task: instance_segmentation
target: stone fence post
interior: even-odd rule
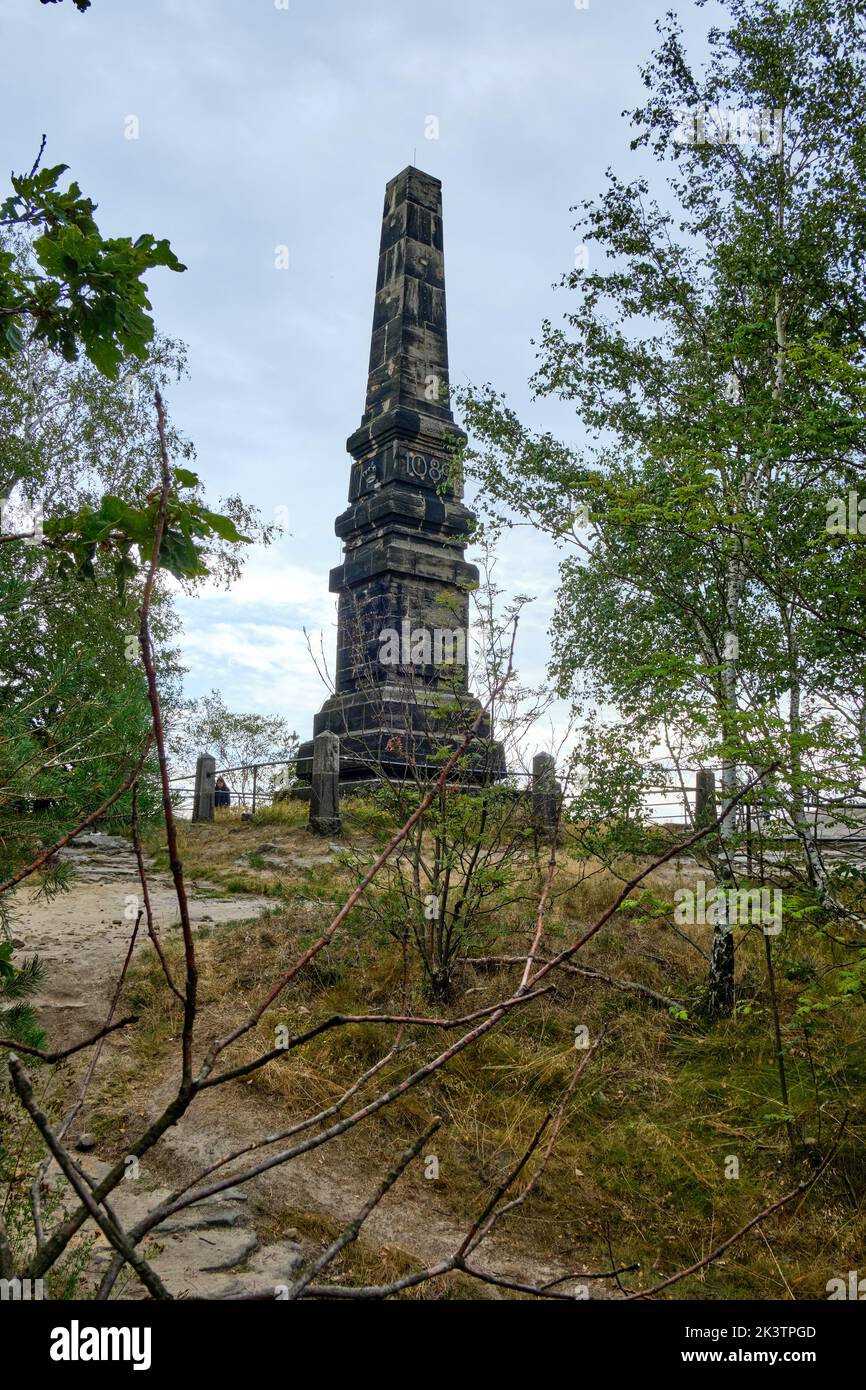
[[[560,812],[561,788],[556,779],[556,766],[554,756],[542,752],[533,758],[532,773],[532,809],[533,819],[549,831],[554,831],[558,825]]]
[[[215,759],[209,755],[203,754],[198,757],[196,767],[192,817],[192,821],[213,821],[214,814]]]
[[[717,816],[715,785],[715,773],[711,770],[699,768],[696,775],[695,827],[699,828],[710,824],[716,820]]]
[[[309,827],[314,833],[326,836],[337,835],[341,832],[339,795],[340,739],[334,733],[326,731],[316,736],[314,741],[312,779],[309,809]]]

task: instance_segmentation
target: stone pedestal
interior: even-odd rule
[[[533,758],[532,771],[532,810],[533,818],[538,825],[548,831],[554,830],[558,825],[560,813],[561,789],[556,778],[556,765],[554,757],[549,754],[538,754]]]

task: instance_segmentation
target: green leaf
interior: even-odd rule
[[[163,535],[160,549],[159,562],[162,567],[166,568],[178,578],[200,575],[207,572],[193,543],[179,532],[167,529]]]
[[[206,510],[201,508],[199,515],[221,539],[231,542],[250,543],[250,538],[239,533],[234,523],[229,517]]]
[[[105,375],[112,379],[116,379],[123,356],[122,350],[109,339],[95,339],[86,343],[86,353],[90,361]]]

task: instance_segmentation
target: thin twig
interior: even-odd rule
[[[54,1133],[48,1121],[36,1103],[29,1079],[14,1054],[9,1059],[9,1067],[15,1089],[21,1101],[70,1184],[89,1213],[111,1243],[130,1264],[154,1298],[163,1300],[171,1297],[158,1275],[137,1252],[122,1228],[104,1214],[64,1146]]]
[[[685,1002],[668,997],[636,981],[617,979],[599,971],[575,966],[568,963],[562,963],[557,967],[567,973],[600,981],[622,991],[640,993],[645,995],[661,1007],[680,1009],[685,1008]],[[464,964],[481,968],[489,966],[510,965],[523,965],[525,956],[509,956],[465,957]],[[540,963],[547,963],[541,957],[535,956]]]
[[[63,836],[51,846],[43,851],[30,863],[0,885],[0,894],[4,893],[41,868],[55,854],[101,817],[124,793],[130,789],[138,777],[150,746],[151,736],[147,736],[144,748],[132,771],[124,781],[98,808],[83,819],[74,829]]]
[[[846,1111],[838,1129],[832,1148],[813,1175],[759,1213],[719,1245],[706,1257],[648,1289],[627,1295],[627,1302],[652,1296],[708,1266],[746,1234],[778,1210],[809,1191],[818,1180],[835,1156],[847,1122],[848,1112]]]
[[[288,1292],[290,1301],[298,1298],[318,1274],[328,1268],[345,1247],[356,1240],[365,1221],[387,1193],[396,1183],[430,1138],[441,1126],[442,1120],[437,1117],[430,1124],[424,1133],[408,1148],[390,1171],[384,1176],[371,1196],[360,1210],[322,1254],[309,1267]]]
[[[157,415],[162,484],[151,559],[144,587],[140,612],[139,640],[146,678],[159,766],[169,863],[177,899],[184,944],[185,967],[184,1017],[182,1035],[182,1086],[189,1086],[192,1076],[192,1050],[197,998],[198,973],[192,928],[178,843],[168,770],[163,721],[157,681],[154,650],[149,625],[149,612],[165,527],[168,500],[172,485],[166,435],[165,411],[161,395],[157,388],[155,395]]]
[[[0,1039],[0,1046],[31,1056],[50,1064],[58,1063],[95,1044],[108,1035],[139,1021],[139,1015],[130,1015],[115,1023],[105,1026],[92,1036],[65,1049],[49,1053],[30,1045],[8,1039]]]
[[[198,1090],[205,1090],[245,1076],[281,1058],[324,1033],[339,1027],[360,1024],[376,1024],[448,1029],[462,1027],[493,1014],[506,1011],[552,991],[553,986],[547,986],[542,989],[487,1006],[461,1018],[453,1019],[405,1015],[336,1015],[316,1025],[305,1033],[289,1040],[284,1045],[232,1070],[218,1074],[199,1084]]]
[[[142,891],[148,934],[156,952],[167,984],[183,1006],[185,1002],[183,994],[174,983],[155,925],[140,836],[138,812],[138,783],[132,788],[132,813],[131,822],[133,847],[136,858],[140,883]]]

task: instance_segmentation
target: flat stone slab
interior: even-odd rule
[[[262,1248],[244,1206],[250,1195],[242,1188],[233,1186],[169,1217],[146,1236],[138,1247],[173,1296],[225,1299],[244,1293],[274,1293],[292,1282],[306,1257],[299,1242],[286,1239]],[[137,1223],[169,1196],[168,1188],[143,1189],[141,1181],[123,1181],[112,1196],[112,1206],[126,1229]],[[90,1257],[88,1282],[96,1286],[113,1258],[113,1248],[104,1236],[89,1221],[83,1229],[96,1238]],[[125,1299],[139,1300],[148,1296],[138,1279],[126,1271],[115,1292]],[[82,1166],[94,1180],[104,1176],[111,1165],[90,1154],[82,1157]],[[51,1183],[61,1182],[60,1172],[53,1163],[47,1174]]]

